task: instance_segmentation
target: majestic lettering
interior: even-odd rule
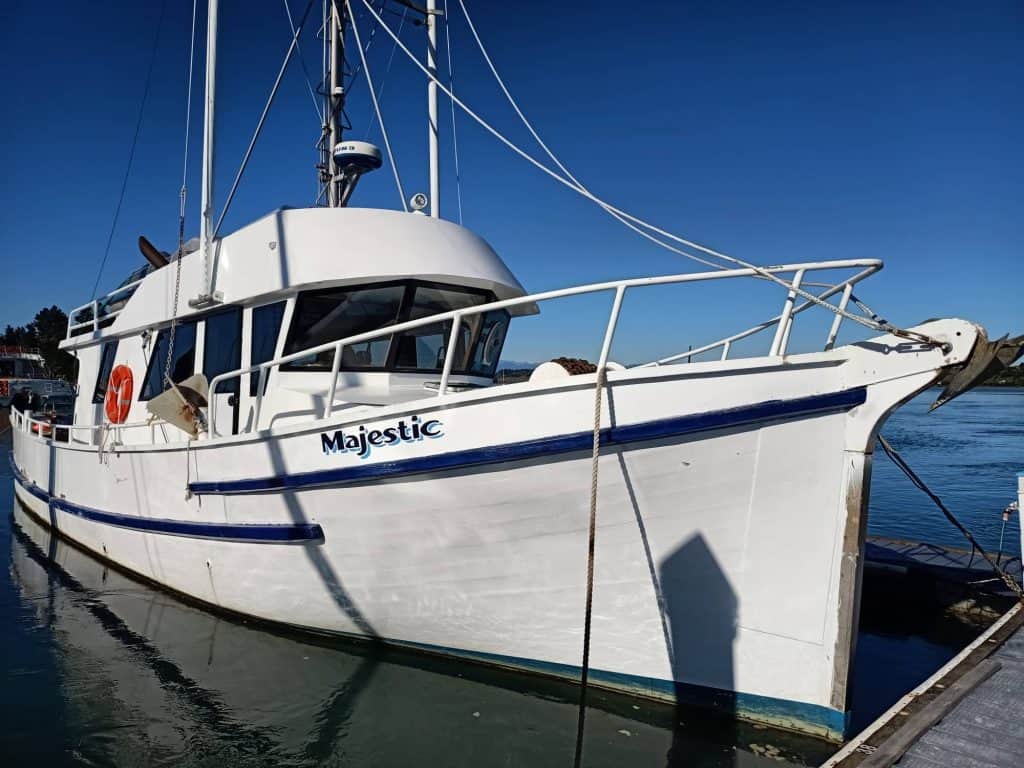
[[[412,415],[409,420],[401,419],[395,425],[380,429],[368,429],[360,424],[357,431],[338,430],[332,433],[320,433],[323,454],[346,453],[354,453],[361,459],[367,459],[375,448],[393,446],[397,444],[444,437],[443,423],[435,419],[421,421],[417,415]]]

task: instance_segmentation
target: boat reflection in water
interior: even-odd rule
[[[573,765],[579,690],[566,683],[363,644],[341,644],[309,635],[285,634],[199,609],[132,579],[63,541],[15,502],[11,540],[10,577],[27,616],[55,649],[61,704],[66,713],[56,731],[40,723],[39,738],[67,738],[66,756],[84,764],[327,765]],[[625,765],[778,766],[780,756],[800,765],[818,762],[829,749],[818,741],[713,716],[593,691],[586,721],[583,765]]]

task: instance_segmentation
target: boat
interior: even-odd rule
[[[68,398],[74,395],[73,387],[68,382],[50,375],[39,348],[7,345],[0,345],[0,408],[9,408],[13,398],[21,391],[29,395],[35,394],[41,398]]]
[[[17,498],[28,512],[76,544],[134,574],[221,610],[313,631],[569,679],[645,697],[709,706],[730,715],[837,740],[847,729],[874,438],[892,410],[954,372],[957,384],[944,401],[975,385],[991,363],[1020,353],[965,319],[939,319],[900,329],[871,312],[853,291],[883,266],[875,259],[798,262],[764,267],[701,248],[727,263],[703,270],[606,281],[531,294],[483,238],[438,214],[437,90],[456,98],[436,74],[437,8],[420,9],[428,40],[427,74],[430,188],[394,211],[350,206],[359,178],[385,165],[379,148],[342,136],[344,34],[364,51],[350,2],[327,4],[320,205],[278,210],[223,236],[212,212],[217,3],[210,0],[208,35],[200,240],[168,254],[139,238],[148,266],[112,293],[71,311],[63,348],[79,360],[79,392],[66,443],[33,432],[33,417],[15,412],[12,460]],[[668,357],[638,363],[628,348],[610,359],[625,296],[673,285],[682,293],[750,279],[777,286],[777,311],[760,323]],[[610,300],[608,314],[593,329],[601,350],[596,362],[566,360],[541,364],[525,382],[495,383],[508,327],[562,299],[598,294]],[[803,315],[822,312],[833,317],[818,351],[791,351],[792,328]],[[700,250],[595,197],[572,176],[557,179],[631,227]],[[837,344],[842,324],[871,329],[862,341]],[[370,3],[362,15],[409,52]],[[669,321],[651,331],[671,334]]]

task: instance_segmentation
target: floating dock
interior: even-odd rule
[[[883,768],[895,765],[906,768],[1019,768],[1024,750],[1024,604],[1018,603],[951,661],[903,698],[823,764],[822,768]]]
[[[932,583],[934,590],[959,589],[992,597],[1015,599],[1015,595],[979,553],[968,548],[959,548],[878,536],[868,536],[865,549],[865,563],[869,576],[873,570],[915,578]],[[1019,584],[1023,581],[1021,556],[999,553],[989,553],[997,558],[999,567]]]

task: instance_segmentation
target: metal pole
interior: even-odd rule
[[[834,317],[832,325],[824,347],[825,351],[831,350],[834,346],[841,323],[842,319],[841,315],[837,313]],[[845,311],[852,294],[853,285],[851,281],[844,287],[841,299],[838,306],[840,311]]]
[[[212,277],[211,270],[211,256],[213,224],[215,86],[218,0],[208,0],[204,114],[202,188],[200,240],[203,257],[203,282],[200,292],[200,298],[209,297],[211,290]]]
[[[435,80],[437,76],[436,57],[437,44],[436,9],[436,0],[426,0],[426,23],[428,35],[427,68],[432,77],[428,81],[428,127],[429,149],[429,216],[439,218],[440,184],[438,162],[438,108],[437,85]]]
[[[462,315],[457,313],[452,319],[452,327],[449,335],[444,364],[438,390],[438,396],[442,396],[446,393],[450,376],[453,366],[455,354],[457,347],[459,333],[462,320]]]
[[[327,149],[329,174],[328,203],[331,208],[341,206],[340,193],[340,181],[337,180],[338,170],[334,155],[334,148],[342,139],[341,115],[344,98],[344,86],[343,82],[344,72],[344,48],[342,14],[336,1],[331,1],[329,59],[329,141]]]

